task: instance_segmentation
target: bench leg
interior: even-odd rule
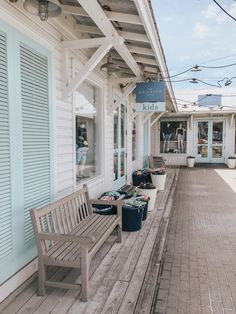
[[[118,225],[117,228],[118,238],[118,242],[121,243],[122,241],[122,229],[120,225]]]
[[[43,262],[44,261],[39,258],[38,261],[38,295],[40,296],[44,296],[45,294],[45,289],[46,273],[46,268]]]
[[[89,265],[90,261],[88,257],[88,247],[82,245],[81,250],[81,280],[82,294],[81,301],[86,302],[88,301],[88,296],[89,278]]]

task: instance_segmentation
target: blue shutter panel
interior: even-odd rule
[[[0,201],[0,259],[1,259],[11,253],[13,248],[12,241],[12,224],[11,201],[11,192],[10,169],[10,144],[9,121],[9,116],[8,93],[8,81],[7,58],[7,42],[6,35],[0,32],[0,196],[1,194]]]
[[[49,103],[48,80],[48,59],[44,56],[25,45],[21,43],[20,48],[21,91],[22,105],[23,150],[23,162],[24,184],[24,244],[30,243],[33,238],[29,209],[33,207],[40,207],[50,202],[50,139],[49,116]]]

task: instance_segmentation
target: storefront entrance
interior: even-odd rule
[[[197,134],[196,143],[196,162],[215,163],[224,163],[224,145],[225,125],[225,121],[213,120],[198,120],[197,123],[197,129],[196,136]]]
[[[124,104],[120,104],[116,109],[114,113],[114,189],[118,189],[122,186],[126,184],[126,108]]]

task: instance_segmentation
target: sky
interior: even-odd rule
[[[236,105],[236,22],[228,16],[211,0],[152,0],[152,4],[162,44],[163,47],[170,76],[178,74],[187,70],[197,65],[202,66],[202,71],[196,72],[189,71],[183,74],[171,78],[172,84],[178,104],[182,107],[182,105],[197,101],[198,95],[215,94],[222,94],[222,103],[226,109]],[[229,13],[236,18],[236,0],[217,0],[218,3]],[[203,81],[196,84],[188,83],[193,78]],[[233,66],[222,68],[205,68],[208,67],[216,67],[228,65],[235,63]],[[230,81],[231,77],[235,77],[230,85],[226,87],[225,82]],[[206,84],[211,84],[216,86],[210,86]],[[218,84],[223,87],[218,88]],[[180,82],[175,81],[187,80]]]

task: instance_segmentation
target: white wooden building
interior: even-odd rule
[[[156,80],[162,75],[167,76],[168,72],[150,2],[146,0],[121,1],[95,0],[73,0],[50,1],[50,5],[54,4],[59,15],[55,17],[42,21],[38,16],[38,1],[6,0],[0,2],[0,143],[1,148],[0,155],[0,213],[0,303],[37,270],[36,252],[29,214],[29,208],[40,206],[80,188],[83,183],[87,183],[92,196],[96,197],[106,190],[116,189],[126,183],[130,183],[133,170],[143,166],[151,149],[150,132],[153,121],[153,114],[135,113],[135,97],[133,93],[136,81],[144,81],[147,77]],[[177,111],[171,84],[167,82],[166,109],[171,112]],[[109,51],[111,64],[117,69],[111,69],[107,61]],[[79,149],[81,137],[84,149]],[[110,73],[101,70],[102,66]],[[155,115],[155,122],[159,119]],[[46,19],[42,13],[41,18]]]

